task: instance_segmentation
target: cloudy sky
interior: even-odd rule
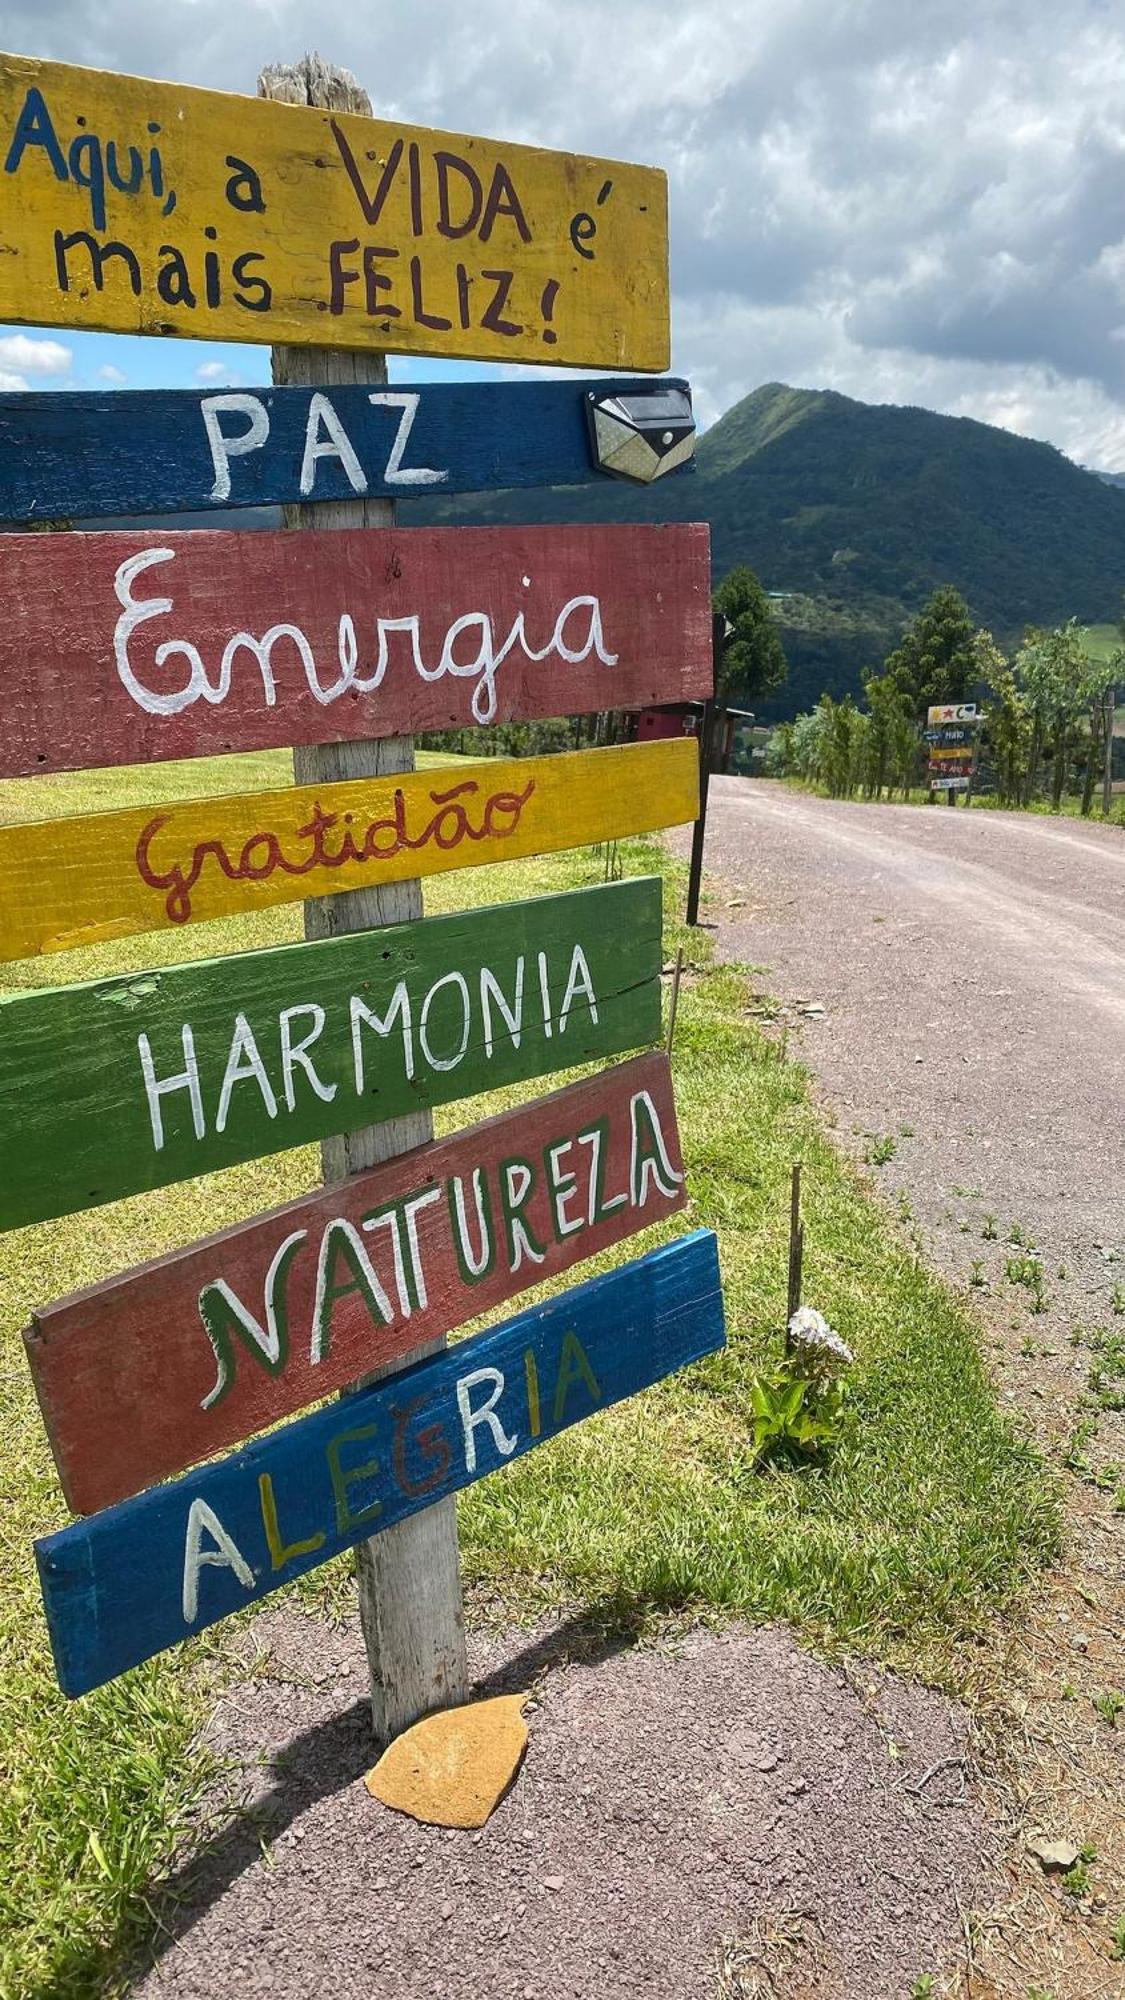
[[[664,165],[672,180],[674,367],[692,379],[705,420],[766,379],[835,388],[871,401],[916,402],[1050,439],[1083,463],[1125,471],[1125,10],[1114,0],[670,0],[244,0],[7,0],[0,36],[8,50],[252,93],[260,65],[314,48],[355,71],[383,116]],[[257,349],[12,331],[0,337],[0,385],[49,387],[266,379],[267,359]]]

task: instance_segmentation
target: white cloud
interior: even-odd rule
[[[0,369],[0,393],[7,393],[28,392],[29,384],[26,378],[16,373]]]
[[[22,375],[34,375],[48,377],[65,375],[70,369],[72,358],[71,349],[56,340],[34,338],[22,333],[0,337],[0,367],[18,371]],[[26,387],[26,382],[17,386]]]
[[[223,360],[209,360],[198,365],[195,370],[195,379],[202,384],[237,384],[241,379],[240,373]]]
[[[127,384],[128,378],[124,372],[112,364],[106,364],[98,369],[98,375],[99,379],[113,386],[121,387]]]
[[[240,10],[223,0],[159,9],[137,0],[8,0],[7,45],[47,56],[252,93],[260,66],[316,46],[369,84],[379,115],[666,165],[670,178],[676,369],[697,379],[701,411],[712,416],[766,378],[838,388],[867,399],[921,402],[1040,432],[1091,464],[1125,466],[1125,15],[1102,0],[931,0],[912,8],[897,0],[703,0],[520,0],[392,0],[376,15],[345,0],[263,0]],[[199,381],[237,380],[225,363],[202,363]],[[33,366],[2,352],[0,362],[23,374]]]

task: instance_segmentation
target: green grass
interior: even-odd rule
[[[634,1617],[665,1607],[793,1620],[806,1633],[949,1677],[958,1644],[1011,1598],[1056,1544],[1055,1497],[1041,1465],[996,1409],[969,1314],[913,1256],[822,1132],[800,1068],[782,1062],[749,1017],[750,985],[738,969],[713,965],[706,936],[669,926],[668,947],[684,942],[690,965],[680,1002],[674,1066],[692,1196],[690,1215],[601,1261],[603,1267],[694,1224],[720,1231],[730,1342],[726,1352],[581,1427],[471,1490],[460,1504],[466,1576],[521,1615],[563,1600],[605,1615]],[[231,1624],[71,1705],[54,1689],[30,1540],[66,1520],[21,1348],[20,1331],[33,1305],[308,1189],[318,1176],[315,1151],[305,1149],[8,1236],[0,1265],[0,1447],[4,1469],[0,1626],[0,1994],[64,1999],[107,1991],[108,1965],[151,1922],[145,1895],[183,1837],[207,1767],[192,1739],[223,1668]],[[823,1310],[859,1356],[845,1440],[825,1468],[761,1473],[752,1465],[749,1390],[755,1370],[778,1356],[784,1311],[789,1164],[799,1155],[806,1165],[806,1299]],[[54,983],[297,937],[300,911],[282,910],[9,968],[9,986]],[[602,857],[586,852],[444,877],[426,897],[430,909],[479,904],[601,880]],[[172,768],[12,787],[0,815],[127,803],[178,783]],[[284,760],[262,758],[177,768],[194,789],[285,781]],[[661,869],[669,908],[683,908],[683,874],[653,842],[622,845],[625,872]],[[296,1587],[303,1601],[339,1611],[353,1602],[346,1561],[337,1561]],[[446,1130],[538,1087],[458,1106],[439,1121]]]
[[[1122,635],[1118,625],[1112,623],[1090,625],[1082,629],[1083,650],[1090,658],[1101,661],[1107,660],[1122,647]]]

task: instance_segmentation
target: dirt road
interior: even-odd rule
[[[1017,1794],[1015,1859],[1028,1827],[1046,1827],[1097,1853],[1086,1897],[1070,1898],[1024,1857],[1013,1902],[984,1931],[982,1993],[1041,1991],[1075,2000],[1125,1992],[1122,1964],[1108,1964],[1094,1933],[1125,1906],[1125,1730],[1097,1704],[1125,1689],[1125,830],[1014,814],[827,802],[760,781],[713,780],[704,916],[715,922],[720,955],[755,966],[764,1009],[813,1071],[841,1134],[896,1202],[918,1248],[966,1287],[979,1312],[1002,1398],[1025,1416],[1067,1488],[1068,1545],[1059,1568],[988,1654]],[[816,1303],[815,1227],[806,1252],[806,1297]]]
[[[1115,1284],[1125,1281],[1125,832],[1115,828],[1019,815],[835,803],[746,780],[721,778],[714,783],[706,863],[732,887],[707,914],[719,919],[721,953],[765,968],[761,985],[788,1003],[821,1003],[824,1017],[801,1016],[802,1048],[846,1127],[895,1143],[889,1178],[907,1184],[932,1225],[952,1203],[960,1220],[980,1207],[1029,1232],[1070,1270],[1075,1307],[1086,1316],[1110,1310]],[[973,1257],[980,1257],[980,1230],[973,1229]]]

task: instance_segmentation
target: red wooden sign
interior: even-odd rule
[[[17,775],[467,726],[701,698],[711,691],[709,533],[706,525],[624,526],[220,533],[213,532],[0,537],[0,682],[5,690],[0,775]]]
[[[383,1165],[39,1311],[25,1337],[35,1382],[66,1498],[75,1511],[93,1511],[121,1499],[264,1427],[625,1238],[684,1205],[683,1175],[668,1058],[653,1052]]]

